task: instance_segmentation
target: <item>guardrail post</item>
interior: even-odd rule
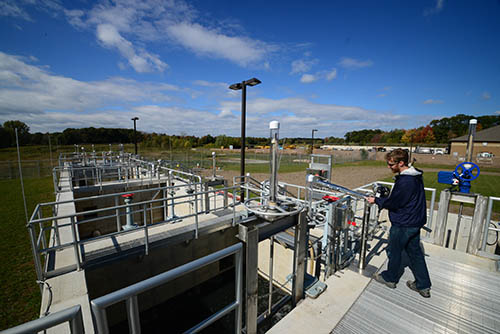
[[[449,208],[451,196],[451,192],[448,190],[441,191],[435,228],[434,231],[434,244],[441,246],[443,246],[444,242],[446,228]]]
[[[258,296],[258,275],[257,271],[258,265],[258,229],[253,226],[249,227],[239,224],[239,238],[245,243],[246,257],[246,314],[246,334],[257,334]]]
[[[71,228],[73,239],[73,245],[76,262],[78,272],[79,271],[81,270],[80,256],[79,253],[78,243],[76,231],[75,221],[75,217],[73,216],[70,218],[71,222]]]
[[[481,251],[486,251],[486,247],[489,231],[489,224],[491,220],[491,216],[493,204],[493,198],[489,196],[487,214],[485,223],[484,224],[484,229],[482,243],[481,247]]]
[[[294,269],[293,267],[294,274],[292,284],[292,306],[295,307],[296,303],[302,299],[304,295],[304,284],[306,263],[307,241],[307,226],[306,211],[302,211],[297,215],[298,222],[295,228],[295,234],[294,243],[295,247],[294,256]]]
[[[467,253],[476,255],[479,251],[482,234],[483,228],[484,225],[488,226],[490,222],[486,222],[485,219],[487,203],[487,198],[481,195],[477,195],[476,202],[473,215],[473,219],[469,237],[467,245]]]
[[[363,215],[362,226],[360,252],[360,257],[358,267],[360,270],[364,270],[366,267],[366,262],[367,240],[367,235],[369,223],[370,211],[370,206],[366,200],[364,202],[364,213]]]
[[[139,313],[138,300],[137,295],[135,295],[127,299],[126,303],[128,322],[129,326],[129,330],[131,334],[140,334],[141,332],[140,321]]]

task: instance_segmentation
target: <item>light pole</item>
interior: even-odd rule
[[[311,154],[313,154],[314,150],[314,132],[315,132],[319,131],[316,129],[312,129],[312,145]]]
[[[251,79],[230,85],[229,88],[233,90],[242,90],[241,117],[241,145],[240,170],[240,174],[243,178],[245,175],[245,142],[246,134],[245,136],[246,114],[246,86],[253,86],[257,85],[262,82],[256,78]],[[240,202],[244,202],[244,193],[241,189],[240,198]]]
[[[136,121],[140,119],[138,117],[134,117],[130,120],[133,120],[134,124],[134,137],[135,151],[135,155],[137,155],[137,144],[136,127]]]

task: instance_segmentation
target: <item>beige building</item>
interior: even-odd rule
[[[500,157],[500,125],[479,131],[475,135],[473,151],[474,160],[483,152],[482,156],[486,156],[486,153],[490,153],[495,157]],[[455,138],[450,141],[450,155],[458,157],[465,157],[468,138],[468,134],[460,137]]]

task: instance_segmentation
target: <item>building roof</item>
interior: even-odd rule
[[[500,125],[496,125],[498,126],[491,127],[481,131],[479,131],[476,133],[474,141],[477,142],[500,142]],[[468,138],[468,135],[464,135],[450,140],[452,142],[467,142]]]

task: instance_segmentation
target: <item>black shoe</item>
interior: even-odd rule
[[[395,289],[396,287],[396,283],[392,282],[387,282],[380,274],[376,273],[373,277],[376,281],[387,286],[388,287],[392,289]]]
[[[416,286],[416,282],[414,281],[407,281],[407,285],[410,289],[419,293],[422,297],[426,298],[430,298],[431,296],[430,292],[430,288],[419,290]]]

